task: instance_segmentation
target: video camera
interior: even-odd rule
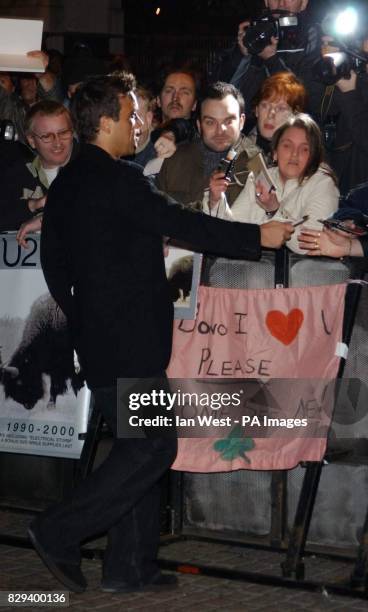
[[[296,31],[298,24],[298,16],[287,11],[278,10],[276,15],[274,11],[265,10],[260,17],[253,19],[245,32],[243,41],[245,46],[250,54],[256,55],[262,52],[266,47],[272,43],[271,38],[274,37],[281,41],[288,41],[292,42],[295,38]]]
[[[354,70],[357,74],[365,72],[368,61],[368,55],[360,50],[359,46],[357,46],[357,38],[359,43],[358,13],[353,7],[349,7],[338,13],[329,13],[322,22],[322,29],[325,35],[331,36],[333,39],[331,45],[338,48],[338,52],[328,53],[314,63],[313,69],[315,77],[320,81],[326,85],[334,85],[339,79],[349,79],[351,70]]]
[[[341,79],[350,79],[352,69],[358,74],[365,72],[365,70],[368,60],[368,58],[362,56],[349,49],[350,50],[341,51],[333,53],[329,53],[325,55],[320,59],[315,62],[314,69],[315,77],[325,85],[333,85]]]

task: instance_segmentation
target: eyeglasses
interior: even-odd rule
[[[268,113],[273,112],[277,115],[287,115],[292,113],[292,109],[287,105],[283,104],[273,104],[269,102],[265,101],[261,101],[259,104],[260,109],[265,111]]]
[[[50,143],[55,141],[58,139],[64,141],[69,140],[73,134],[73,130],[70,128],[66,128],[68,129],[60,130],[61,131],[55,133],[51,132],[44,134],[40,135],[34,132],[32,132],[33,136],[37,137],[39,139],[44,143]]]

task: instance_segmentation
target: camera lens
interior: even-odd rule
[[[267,45],[271,44],[271,39],[273,36],[277,36],[277,26],[274,20],[255,22],[246,31],[244,37],[244,43],[250,54],[258,54],[262,52]]]
[[[350,58],[346,53],[340,52],[327,54],[325,55],[314,63],[313,70],[316,78],[323,83],[327,85],[333,85],[342,78],[349,78],[352,65]]]

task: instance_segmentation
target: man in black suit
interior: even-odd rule
[[[135,164],[119,161],[120,156],[134,153],[139,134],[139,120],[132,74],[119,77],[97,77],[81,86],[73,99],[77,130],[82,144],[79,157],[68,165],[51,186],[44,214],[41,251],[42,266],[51,293],[68,318],[81,364],[97,405],[115,434],[112,450],[105,462],[74,490],[72,499],[50,509],[32,523],[29,532],[36,549],[55,576],[72,591],[83,591],[87,585],[80,568],[80,543],[85,539],[108,531],[108,544],[104,559],[102,588],[111,593],[164,587],[172,584],[175,578],[161,574],[156,561],[159,538],[159,479],[170,466],[176,454],[176,440],[174,436],[133,439],[123,439],[116,434],[116,386],[118,378],[163,378],[171,353],[173,310],[166,279],[162,243],[162,234],[193,244],[195,248],[223,255],[259,259],[261,246],[278,247],[288,239],[293,229],[291,225],[273,222],[260,226],[227,222],[185,209],[156,190]]]

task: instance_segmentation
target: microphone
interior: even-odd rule
[[[230,148],[225,158],[221,159],[219,165],[218,170],[224,172],[226,180],[231,181],[233,177],[235,162],[237,157],[237,153],[234,148]]]

